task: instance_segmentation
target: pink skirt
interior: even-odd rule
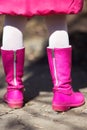
[[[78,13],[82,10],[83,4],[83,0],[0,0],[0,14],[18,15],[21,15],[31,17],[37,15],[42,15],[57,14],[74,14]]]

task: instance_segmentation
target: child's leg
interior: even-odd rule
[[[56,15],[52,15],[54,16],[48,16],[46,17],[46,21],[49,33],[49,47],[53,48],[58,47],[56,48],[68,47],[69,45],[69,39],[67,29],[67,25],[66,16],[64,15],[58,15],[60,16]]]
[[[4,99],[11,108],[21,108],[23,105],[23,98],[24,98],[23,94],[23,90],[24,86],[22,80],[24,65],[24,53],[25,51],[23,43],[23,34],[24,26],[26,22],[26,18],[17,16],[13,17],[14,16],[6,16],[5,21],[4,27],[3,30],[3,37],[1,51],[2,59],[5,73],[6,77],[6,81],[8,85],[7,87],[7,91],[5,95],[4,94]]]
[[[72,53],[72,49],[70,45],[69,44],[69,40],[68,36],[67,27],[66,16],[62,15],[60,16],[49,16],[46,18],[48,29],[50,34],[49,39],[49,47],[47,49],[48,58],[50,70],[53,82],[54,88],[53,86],[53,90],[54,96],[53,97],[52,106],[55,111],[65,111],[71,108],[72,107],[76,107],[82,105],[84,102],[84,97],[81,93],[73,92],[73,90],[71,84],[71,75]]]
[[[3,49],[8,50],[16,50],[22,48],[23,48],[24,44],[23,43],[23,33],[26,22],[27,21],[25,17],[17,16],[12,17],[14,16],[7,16],[6,15],[5,20],[3,31],[2,45]]]

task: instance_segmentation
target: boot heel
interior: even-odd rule
[[[57,105],[52,105],[52,109],[55,111],[58,111],[63,112],[69,110],[71,108],[69,106],[65,106]]]
[[[8,105],[9,107],[14,109],[18,109],[23,107],[23,103],[14,103],[16,104],[12,103],[8,103]]]

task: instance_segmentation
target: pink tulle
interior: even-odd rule
[[[83,1],[85,0],[0,0],[0,14],[4,14],[17,15],[29,16],[30,17],[37,15],[41,15],[56,14],[74,14],[79,13],[82,9],[83,5]]]

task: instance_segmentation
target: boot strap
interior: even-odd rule
[[[20,89],[18,90],[23,89],[24,89],[24,85],[21,85],[17,86],[9,86],[7,87],[8,91],[10,89]]]
[[[67,88],[64,88],[60,87],[62,88],[54,87],[53,90],[54,93],[58,91],[59,92],[65,94],[70,95],[74,92],[73,91],[71,87]]]

